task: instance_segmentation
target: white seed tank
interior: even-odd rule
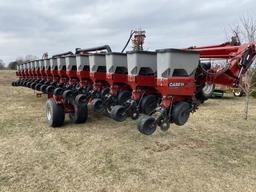
[[[181,77],[193,75],[199,63],[199,52],[195,51],[190,51],[175,49],[160,49],[162,50],[157,50],[157,78],[162,79],[164,79],[175,76],[181,76]]]
[[[157,68],[157,61],[156,52],[144,51],[129,51],[131,52],[127,52],[127,57],[128,71],[128,75],[134,75],[132,76],[143,75],[152,75],[156,74]]]
[[[127,73],[127,55],[123,53],[109,53],[107,54],[106,55],[106,61],[107,73]]]

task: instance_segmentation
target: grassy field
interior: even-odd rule
[[[251,100],[249,121],[242,120],[243,104],[242,98],[235,98],[229,95],[222,99],[213,99],[208,101],[195,113],[191,116],[189,122],[183,127],[172,126],[168,132],[164,133],[157,131],[153,136],[145,136],[139,133],[136,128],[136,122],[130,120],[123,123],[118,123],[106,117],[94,113],[90,110],[88,123],[80,125],[71,125],[67,118],[64,128],[50,129],[45,122],[44,112],[45,96],[39,98],[35,97],[33,91],[27,88],[16,88],[10,86],[10,82],[15,79],[15,73],[11,71],[0,71],[0,191],[22,191],[26,192],[33,191],[95,191],[102,192],[125,191],[155,191],[205,191],[209,192],[224,191],[235,191],[256,192],[256,100]]]

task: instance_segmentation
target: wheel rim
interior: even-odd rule
[[[235,96],[240,96],[241,94],[240,90],[239,92],[235,91],[237,92],[234,92]]]
[[[203,92],[208,95],[209,94],[211,93],[214,85],[212,84],[205,84],[205,86],[203,88]]]
[[[115,108],[111,110],[111,115],[113,119],[119,122],[120,122],[124,121],[127,117],[126,113],[126,109],[123,107],[119,107],[117,108],[119,109]]]
[[[46,114],[48,122],[49,121],[51,121],[52,117],[51,109],[50,105],[47,105],[46,110]]]
[[[156,128],[155,121],[151,120],[153,119],[149,119],[144,123],[143,127],[144,133],[148,134],[152,134],[155,130]]]

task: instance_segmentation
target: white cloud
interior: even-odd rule
[[[83,48],[105,44],[110,44],[114,50],[118,51],[122,49],[127,39],[131,29],[139,27],[146,30],[146,39],[145,48],[154,50],[154,49],[170,47],[184,47],[194,45],[220,43],[226,39],[225,30],[236,23],[242,15],[255,12],[253,6],[254,0],[240,0],[239,3],[235,0],[223,0],[209,1],[199,0],[195,1],[189,0],[160,0],[156,1],[152,0],[129,0],[125,1],[115,0],[110,0],[106,1],[102,0],[30,0],[25,3],[19,0],[0,1],[0,58],[8,62],[20,56],[31,54],[39,56],[46,51],[52,54],[65,51],[73,50],[77,47]]]

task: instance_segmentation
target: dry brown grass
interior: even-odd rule
[[[15,78],[14,72],[6,71],[0,71],[0,191],[95,191],[104,192],[111,191],[212,191],[256,191],[256,100],[252,100],[250,110],[251,116],[247,122],[242,119],[243,102],[241,98],[234,98],[230,96],[220,99],[209,100],[193,115],[185,126],[179,127],[173,125],[167,133],[157,132],[152,136],[145,136],[139,133],[136,128],[136,123],[130,120],[123,123],[117,123],[106,117],[90,112],[88,123],[80,125],[69,124],[67,119],[65,126],[59,129],[49,128],[46,123],[43,110],[46,97],[36,98],[30,89],[10,87],[9,83]]]

